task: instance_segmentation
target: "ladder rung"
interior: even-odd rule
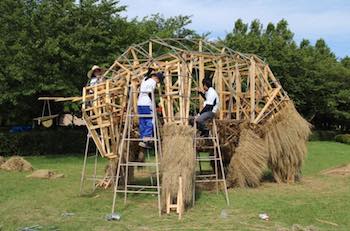
[[[208,139],[212,140],[217,138],[216,137],[196,137],[195,140],[210,140]]]
[[[127,116],[132,117],[147,118],[152,118],[155,116],[151,115],[146,114],[148,115],[142,114],[132,114]]]
[[[124,140],[135,141],[144,141],[144,139],[140,138],[124,138]],[[158,141],[158,139],[156,138],[151,138],[147,139],[147,141]]]
[[[136,162],[128,162],[126,163],[122,163],[119,165],[124,166],[152,166],[156,167],[159,163],[152,163]]]
[[[196,175],[196,177],[216,177],[216,174],[208,174],[206,175]]]
[[[198,158],[195,160],[200,161],[210,161],[215,160],[219,160],[221,159],[217,157],[215,158]]]
[[[127,185],[128,188],[145,188],[154,189],[158,189],[158,186],[154,186],[140,185]]]
[[[146,194],[158,194],[158,191],[140,191],[126,190],[118,190],[115,192],[131,193]]]
[[[207,179],[205,180],[197,180],[194,182],[220,182],[225,180],[222,179],[216,179],[218,180],[214,179]]]

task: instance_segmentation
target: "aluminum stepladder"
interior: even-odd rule
[[[224,191],[227,204],[228,205],[230,204],[229,200],[227,187],[224,170],[221,151],[218,134],[216,123],[213,118],[212,127],[208,137],[197,137],[197,134],[195,134],[194,141],[194,150],[196,154],[196,161],[199,166],[199,171],[196,172],[194,182],[199,183],[215,182],[216,186],[217,194],[219,191],[219,182],[223,182]],[[197,140],[211,141],[211,145],[210,147],[214,152],[214,156],[202,157],[201,156],[197,148]],[[214,163],[213,171],[210,173],[202,174],[201,163],[204,162],[211,162],[213,161]],[[193,205],[195,200],[195,185],[194,183],[193,196]],[[219,177],[219,170],[218,165],[220,165],[221,177]],[[196,128],[196,123],[194,123],[194,124]]]
[[[93,184],[92,185],[92,192],[94,192],[96,188],[96,181],[98,180],[97,171],[97,167],[98,151],[96,147],[95,155],[91,156],[88,156],[89,147],[91,136],[89,132],[87,135],[85,150],[84,155],[83,167],[81,175],[80,188],[79,194],[80,196],[83,195],[83,189],[85,181],[86,180],[92,180]],[[90,157],[94,157],[94,168],[92,177],[88,177],[86,176],[87,160]]]
[[[161,213],[160,189],[159,158],[161,155],[161,145],[159,127],[157,116],[155,108],[155,99],[153,91],[151,94],[151,99],[153,107],[151,115],[139,114],[135,111],[136,105],[133,105],[133,95],[141,92],[137,91],[130,89],[126,115],[122,138],[118,151],[119,157],[116,179],[115,179],[113,200],[112,209],[112,214],[114,213],[115,209],[117,193],[120,192],[124,193],[124,205],[126,202],[128,193],[149,194],[157,194],[159,215],[160,217]],[[133,140],[134,143],[144,141],[140,138],[131,138],[131,130],[133,127],[135,118],[152,118],[153,124],[153,137],[147,140],[153,142],[154,148],[155,157],[154,162],[148,162],[150,163],[143,162],[129,161],[130,153],[130,144]],[[128,179],[128,171],[129,167],[140,167],[146,167],[155,168],[156,172],[156,185],[141,185],[129,184]],[[123,176],[124,181],[121,186],[119,182]]]

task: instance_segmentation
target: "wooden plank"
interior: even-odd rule
[[[249,76],[250,92],[250,121],[253,122],[255,118],[255,79],[256,75],[255,70],[255,62],[253,56],[250,61],[251,61],[249,72]]]
[[[276,96],[280,91],[281,90],[281,86],[280,86],[273,90],[273,91],[271,95],[271,96],[258,115],[254,120],[253,123],[257,124],[262,116],[263,116],[268,107],[271,105]]]
[[[238,120],[242,119],[240,117],[241,99],[241,80],[240,75],[237,64],[236,66],[235,71],[236,93],[237,97],[236,98],[236,119]]]

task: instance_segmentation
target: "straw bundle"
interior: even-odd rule
[[[183,201],[182,205],[187,206],[191,204],[192,198],[194,179],[196,164],[193,143],[193,138],[195,131],[192,127],[184,125],[170,124],[165,124],[162,130],[162,154],[161,163],[162,185],[162,206],[165,210],[166,200],[166,192],[169,192],[173,201],[176,197],[178,192],[179,177],[182,176],[183,185],[182,189]]]
[[[250,128],[248,123],[244,123],[240,125],[240,130],[239,142],[238,146],[234,151],[233,155],[228,168],[227,179],[229,185],[243,187],[248,186],[255,187],[259,185],[264,172],[267,168],[268,155],[267,154],[265,142],[262,138],[258,136],[252,128]]]
[[[275,180],[279,183],[284,182],[293,182],[299,179],[303,162],[307,152],[306,142],[311,132],[309,123],[304,119],[301,116],[296,110],[292,102],[288,101],[283,106],[281,110],[263,125],[263,130],[268,149],[269,157],[268,165],[271,170]]]

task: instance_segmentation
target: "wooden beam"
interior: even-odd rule
[[[256,75],[255,70],[255,61],[253,57],[252,57],[250,61],[251,61],[249,71],[249,75],[250,93],[250,120],[252,123],[255,119],[255,79]]]

